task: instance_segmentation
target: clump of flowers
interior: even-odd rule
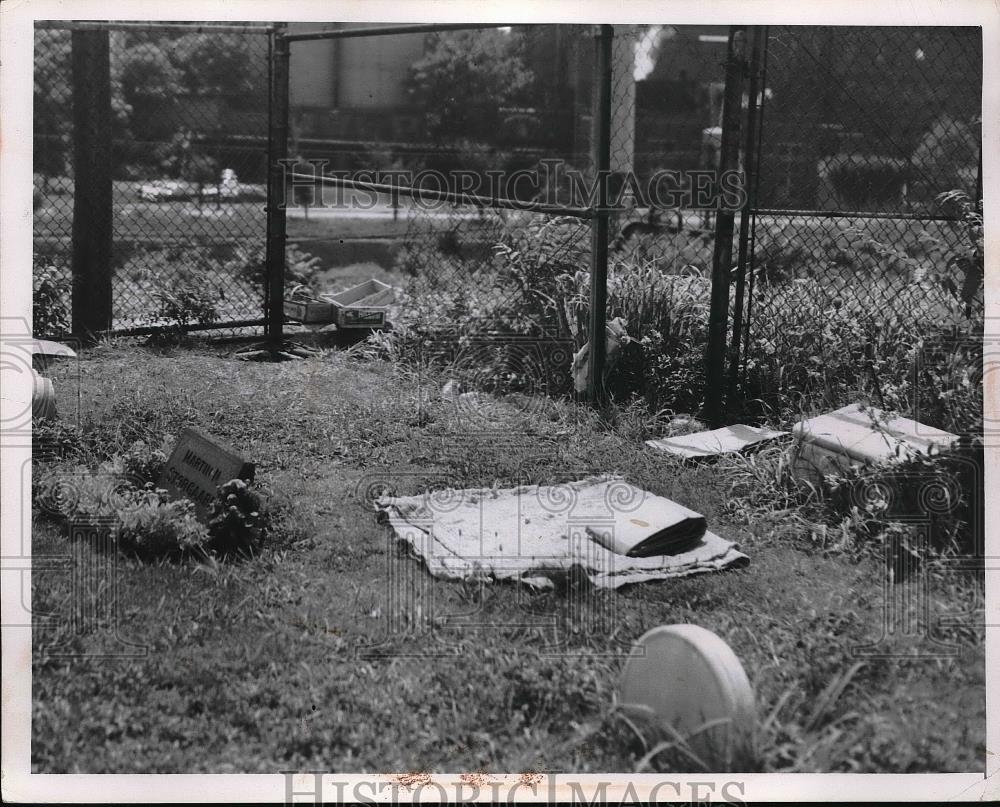
[[[230,480],[217,489],[207,525],[198,519],[194,503],[187,499],[172,497],[155,484],[166,462],[166,453],[137,440],[126,450],[116,454],[96,469],[80,463],[47,468],[33,478],[33,500],[42,512],[57,519],[84,524],[103,523],[111,526],[118,549],[144,557],[181,556],[214,553],[222,555],[252,551],[262,539],[262,503],[259,495],[243,479]]]
[[[210,545],[213,550],[223,554],[239,551],[251,550],[259,543],[261,536],[261,503],[259,495],[242,479],[232,479],[220,486],[213,505],[208,527],[211,536]]]

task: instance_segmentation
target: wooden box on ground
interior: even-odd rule
[[[334,305],[327,300],[316,298],[305,299],[297,298],[287,299],[283,300],[283,313],[286,318],[303,324],[328,324],[336,321],[336,310]]]
[[[959,436],[902,417],[888,418],[881,410],[856,404],[851,404],[836,411],[799,422],[792,429],[798,439],[792,448],[793,469],[800,478],[816,479],[828,474],[842,474],[852,467],[905,461],[919,454],[929,454],[951,449]]]
[[[328,301],[335,310],[335,321],[338,328],[359,329],[379,329],[384,328],[389,307],[393,300],[393,287],[373,278],[365,282],[339,293],[322,295],[323,300]]]

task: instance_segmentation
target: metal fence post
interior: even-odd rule
[[[285,24],[278,24],[271,35],[271,62],[269,96],[268,171],[267,204],[266,287],[266,330],[267,342],[271,349],[278,350],[282,347],[284,317],[283,312],[286,236],[285,161],[288,157],[290,52]]]
[[[600,25],[595,40],[591,149],[594,177],[597,184],[596,204],[591,221],[591,262],[589,360],[587,387],[588,399],[597,407],[603,407],[606,402],[604,375],[606,344],[606,318],[609,220],[608,205],[608,177],[610,166],[611,78],[613,25]]]
[[[706,353],[705,417],[712,428],[723,426],[723,411],[729,306],[729,288],[732,265],[732,245],[734,226],[734,211],[720,203],[716,219],[708,341]],[[731,26],[730,31],[725,76],[722,134],[717,182],[726,171],[738,169],[740,142],[739,144],[743,78],[745,73],[746,26]]]
[[[84,343],[94,343],[100,333],[111,330],[113,321],[112,294],[112,266],[113,212],[110,52],[109,35],[107,30],[73,30],[72,35],[72,84],[74,139],[74,192],[72,238],[72,333]]]
[[[753,33],[748,92],[749,99],[744,144],[744,178],[743,187],[745,195],[741,211],[732,338],[730,350],[727,406],[731,407],[735,404],[738,392],[738,377],[740,365],[740,352],[743,323],[750,226],[750,215],[753,208],[757,181],[757,121],[758,97],[762,90],[760,79],[761,41],[765,29],[761,25],[753,28]]]

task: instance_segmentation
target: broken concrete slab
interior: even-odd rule
[[[832,412],[802,421],[792,428],[797,440],[792,449],[793,468],[798,475],[813,478],[831,474],[841,474],[854,467],[902,462],[921,454],[928,455],[951,449],[959,439],[957,435],[902,417],[891,417],[879,409],[855,403]]]
[[[31,351],[32,355],[39,355],[47,357],[62,357],[69,358],[76,357],[76,352],[71,348],[63,344],[49,340],[33,338],[31,342]]]
[[[737,424],[728,427],[654,440],[646,440],[647,446],[686,458],[712,457],[719,454],[740,451],[751,445],[789,434],[786,432]]]

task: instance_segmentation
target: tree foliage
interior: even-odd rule
[[[170,44],[169,53],[172,62],[181,72],[183,86],[189,93],[225,93],[236,94],[248,92],[255,86],[253,55],[246,37],[232,34],[216,34],[192,33],[186,34]]]
[[[425,55],[411,67],[405,84],[413,105],[426,110],[426,123],[429,136],[453,141],[487,136],[496,131],[500,107],[522,104],[529,98],[535,81],[534,73],[526,66],[523,53],[524,39],[517,31],[504,32],[496,28],[478,31],[460,31],[431,34]]]
[[[70,79],[72,74],[72,36],[69,30],[40,29],[35,31],[35,61],[33,79],[33,128],[35,139],[35,165],[37,170],[46,175],[58,175],[66,172],[72,131],[73,91]],[[126,136],[133,109],[124,96],[121,78],[121,64],[111,60],[111,95],[113,136],[118,137]]]
[[[127,49],[122,56],[122,81],[125,98],[132,104],[137,100],[152,98],[168,98],[177,94],[181,88],[181,71],[173,64],[165,50],[154,43],[133,46]]]
[[[251,92],[265,84],[266,60],[254,54],[250,37],[235,34],[186,33],[151,29],[112,34],[110,60],[114,137],[118,140],[151,140],[169,143],[180,132],[181,122],[175,113],[178,101],[186,96],[216,95],[230,98]],[[67,161],[71,147],[73,106],[72,73],[72,33],[66,30],[38,29],[35,33],[34,95],[35,169],[46,176],[65,174],[68,170]],[[207,161],[201,160],[195,174],[207,173]],[[177,169],[174,173],[191,173]]]

